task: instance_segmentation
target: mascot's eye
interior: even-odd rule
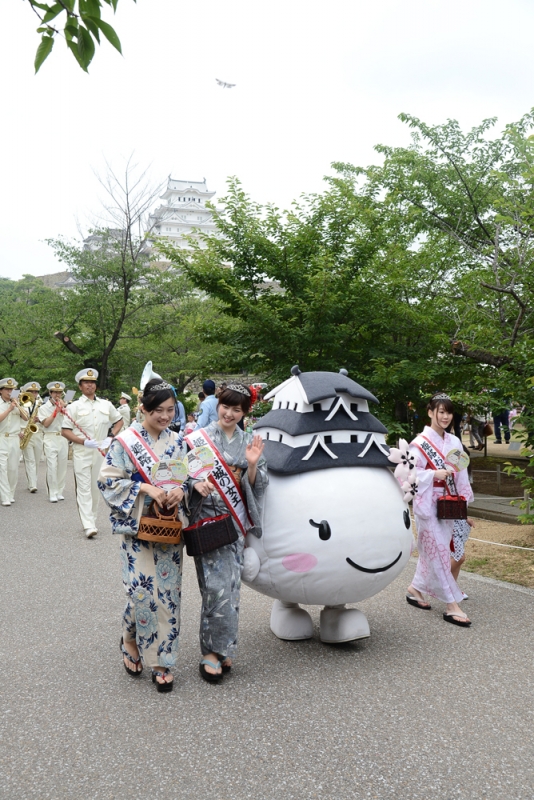
[[[309,522],[312,526],[319,529],[319,536],[321,540],[328,540],[331,536],[331,529],[329,523],[325,520],[321,520],[321,522],[317,523],[310,519]]]
[[[405,510],[403,513],[404,522],[406,529],[410,529],[411,525],[410,515],[408,510]]]

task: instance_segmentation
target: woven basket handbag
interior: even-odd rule
[[[451,478],[454,487],[455,495],[446,492],[448,491],[444,488],[442,497],[438,498],[437,503],[437,518],[444,520],[463,520],[467,519],[467,502],[463,496],[459,496],[456,490],[456,486],[453,478]]]
[[[179,544],[181,540],[182,524],[178,517],[178,508],[171,510],[169,514],[165,515],[158,505],[153,500],[147,516],[142,516],[140,520],[137,538],[145,541],[172,544]]]

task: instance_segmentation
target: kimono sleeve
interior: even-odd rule
[[[106,503],[113,512],[126,516],[131,515],[135,504],[141,489],[142,482],[133,478],[134,466],[119,440],[114,439],[102,465],[98,478],[98,487]]]
[[[434,470],[430,469],[426,469],[427,463],[426,459],[417,447],[411,445],[409,454],[415,456],[415,464],[417,472],[418,484],[417,493],[413,501],[413,509],[415,514],[422,518],[427,519],[433,516],[433,504],[432,500],[433,494],[433,486]]]
[[[265,459],[262,455],[257,463],[255,484],[251,487],[248,477],[248,470],[243,473],[241,483],[241,488],[245,498],[249,514],[254,526],[249,532],[259,538],[262,536],[261,522],[261,515],[265,490],[269,482],[267,470],[267,464]]]

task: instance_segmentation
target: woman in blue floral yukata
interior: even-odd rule
[[[200,674],[207,682],[219,682],[223,674],[230,671],[237,647],[241,576],[243,565],[244,535],[238,521],[232,516],[232,522],[238,535],[237,541],[223,546],[195,558],[198,583],[202,599],[200,627],[200,645],[201,651]],[[264,446],[261,436],[243,432],[237,425],[250,408],[251,396],[248,388],[239,384],[231,384],[219,394],[217,410],[218,420],[208,424],[204,431],[222,458],[225,467],[230,469],[239,487],[248,513],[248,535],[261,536],[260,518],[264,492],[268,483],[267,466],[263,453]],[[190,478],[191,523],[228,513],[228,507],[211,481]],[[193,436],[202,436],[202,432],[197,430],[187,437],[188,444]]]
[[[186,454],[182,436],[167,429],[175,413],[175,396],[172,387],[160,379],[152,379],[144,387],[141,410],[144,416],[142,424],[135,420],[130,427],[128,441],[135,440],[132,451],[128,452],[126,443],[116,438],[112,443],[101,470],[98,484],[105,501],[111,510],[110,517],[113,534],[119,534],[123,582],[128,598],[122,621],[123,634],[120,645],[126,671],[133,677],[139,676],[144,666],[152,670],[152,679],[160,693],[171,691],[173,687],[173,677],[170,671],[176,661],[179,640],[182,567],[182,544],[154,543],[138,539],[136,535],[141,515],[147,513],[151,500],[168,508],[175,508],[183,500],[183,490],[177,487],[166,493],[164,488],[145,482],[133,460],[135,451],[142,455],[150,452],[161,460],[180,459]]]

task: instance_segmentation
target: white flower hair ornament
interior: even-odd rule
[[[390,448],[388,459],[393,463],[397,464],[394,474],[399,482],[403,482],[408,480],[413,469],[415,469],[415,456],[410,454],[408,441],[401,439],[399,441],[399,448]]]
[[[406,503],[411,502],[415,497],[418,492],[418,478],[414,473],[409,479],[404,481],[404,482],[401,486],[402,491],[405,493],[403,498]]]

